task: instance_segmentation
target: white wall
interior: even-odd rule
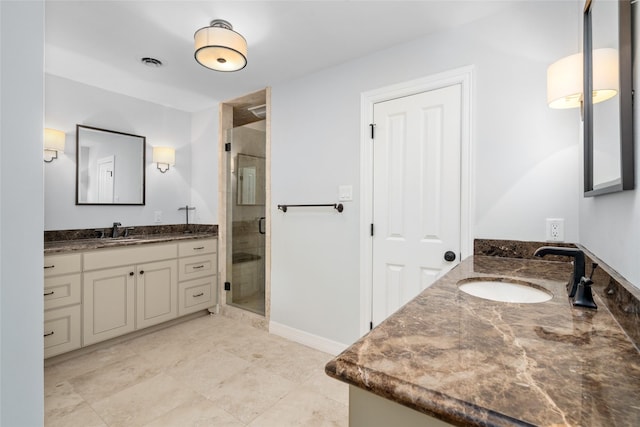
[[[578,235],[578,176],[581,159],[578,144],[578,118],[575,111],[550,110],[546,104],[546,68],[551,62],[579,50],[580,6],[573,2],[519,2],[500,14],[467,26],[414,41],[272,88],[272,302],[271,321],[334,341],[348,344],[359,336],[359,155],[360,129],[360,96],[362,92],[468,65],[475,66],[472,142],[474,154],[475,210],[474,237],[531,240],[544,240],[545,217],[565,217],[566,240],[576,242]],[[335,202],[339,184],[353,184],[355,197],[342,214],[289,212],[285,215],[276,209],[276,204]]]
[[[191,189],[191,205],[196,207],[194,219],[199,223],[206,224],[218,224],[218,124],[219,120],[217,103],[214,107],[192,114],[191,123],[191,150],[192,154]]]
[[[178,211],[179,206],[192,205],[191,176],[192,149],[191,142],[192,117],[189,113],[133,98],[51,75],[45,75],[45,126],[66,132],[65,152],[57,159],[45,166],[45,230],[109,227],[114,221],[121,222],[122,226],[154,225],[155,211],[162,212],[162,224],[180,224],[185,222],[184,211]],[[146,136],[146,206],[75,206],[75,166],[76,162],[75,137],[76,123],[138,135]],[[176,165],[163,175],[152,162],[152,146],[171,146],[176,148]],[[194,217],[189,221],[196,222]]]
[[[43,163],[42,159],[43,113],[44,3],[40,1],[18,2],[0,1],[0,257],[0,426],[38,426],[43,424],[43,340],[42,336],[43,314],[43,199]]]
[[[580,242],[637,287],[640,287],[640,189],[640,147],[638,143],[640,126],[640,110],[636,101],[634,115],[635,176],[636,190],[629,191],[589,198],[580,198]],[[636,33],[634,41],[634,65],[633,84],[635,88],[640,87],[640,70],[636,63],[640,55],[640,36]],[[632,7],[633,19],[633,24],[636,29],[640,27],[640,18],[637,12],[637,7]],[[579,191],[582,192],[582,180]]]

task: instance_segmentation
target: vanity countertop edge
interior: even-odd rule
[[[558,426],[588,425],[593,426],[640,425],[640,353],[598,295],[594,296],[599,310],[576,308],[571,305],[565,287],[572,270],[569,262],[506,258],[474,255],[465,260],[327,364],[324,371],[332,377],[454,425],[505,426],[525,425]],[[488,301],[466,294],[458,289],[458,281],[475,277],[511,278],[528,281],[553,293],[551,301],[535,304],[518,304]]]
[[[178,233],[136,235],[131,237],[115,238],[103,238],[51,241],[44,242],[44,255],[70,253],[80,251],[108,248],[128,247],[155,243],[174,242],[198,239],[217,238],[217,234],[213,232],[199,232],[190,234]]]

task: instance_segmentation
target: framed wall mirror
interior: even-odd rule
[[[633,107],[631,4],[630,0],[611,1],[586,0],[583,19],[584,83],[583,94],[593,94],[583,97],[584,131],[584,195],[587,197],[634,189],[635,185],[634,171]]]
[[[146,137],[81,125],[76,125],[76,205],[145,205],[145,159]]]

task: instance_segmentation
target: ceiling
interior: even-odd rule
[[[199,111],[224,101],[285,81],[293,79],[432,33],[455,27],[497,12],[507,5],[508,1],[455,0],[389,1],[241,1],[148,1],[46,0],[45,37],[45,72],[108,90],[189,112]],[[248,41],[248,66],[241,71],[230,73],[212,71],[196,63],[193,56],[193,36],[196,30],[209,24],[212,19],[225,19]],[[163,62],[162,68],[150,67],[141,63],[141,57],[153,57]]]

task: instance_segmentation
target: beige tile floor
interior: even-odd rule
[[[331,356],[222,316],[215,315],[202,317],[69,360],[45,368],[45,426],[79,426],[220,426],[228,427],[348,426],[348,386],[324,375],[324,366]]]

